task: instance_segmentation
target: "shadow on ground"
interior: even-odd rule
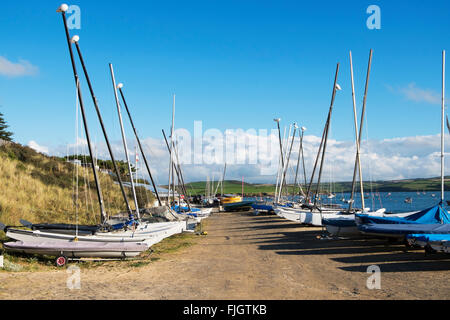
[[[258,246],[260,250],[273,251],[277,254],[286,256],[293,255],[304,256],[329,255],[331,260],[340,264],[339,269],[350,272],[367,272],[367,268],[371,265],[378,265],[383,272],[408,272],[431,271],[441,271],[450,270],[450,255],[442,253],[430,254],[425,254],[424,250],[407,247],[401,243],[390,243],[384,239],[371,239],[367,238],[353,239],[320,239],[324,233],[322,228],[310,227],[286,220],[276,216],[253,216],[245,220],[240,227],[232,226],[230,230],[240,230],[248,235],[245,240]],[[274,230],[267,234],[268,230]]]

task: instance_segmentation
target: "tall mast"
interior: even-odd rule
[[[132,127],[142,156],[148,173],[150,178],[158,200],[159,206],[162,206],[162,203],[158,193],[157,188],[155,183],[149,166],[140,140],[136,129],[130,112],[122,89],[123,88],[123,84],[119,84],[119,91],[130,121]]]
[[[277,126],[279,141],[280,151],[279,166],[277,172],[277,179],[276,184],[274,201],[277,202],[278,202],[277,197],[278,199],[278,187],[280,175],[280,168],[284,167],[283,156],[283,150],[282,145],[281,134],[280,123],[281,119],[279,118],[273,120],[277,123]]]
[[[170,140],[171,138],[170,147],[170,160],[169,185],[170,187],[171,182],[173,183],[172,188],[174,189],[174,183],[175,178],[173,172],[174,174],[173,167],[173,142],[175,114],[175,93],[173,96],[172,119],[171,132]],[[175,203],[175,197],[174,190],[173,190],[172,189],[173,196],[173,200]]]
[[[287,157],[285,166],[282,179],[282,182],[285,183],[286,175],[289,167],[289,163],[292,150],[295,137],[296,133],[296,131],[298,127],[296,123],[293,124],[294,129],[292,137],[291,143]],[[280,190],[280,195],[281,193],[281,188]]]
[[[370,74],[373,51],[371,48],[369,55],[369,59],[366,80],[361,117],[359,129],[359,133],[356,131],[356,137],[357,153],[355,161],[354,173],[353,177],[352,190],[351,200],[353,200],[354,194],[356,175],[356,171],[358,167],[359,172],[361,195],[362,207],[363,213],[365,208],[364,193],[362,172],[360,156],[361,140],[365,114],[367,97]],[[352,79],[352,88],[353,102],[355,121],[355,129],[357,131],[356,114],[356,109],[354,88],[353,73],[352,57],[350,52],[351,75]],[[349,206],[349,211],[352,209],[353,201],[350,201]]]
[[[138,204],[132,173],[131,167],[128,150],[126,139],[122,118],[120,104],[119,99],[117,93],[117,88],[122,86],[117,86],[116,83],[114,73],[113,66],[111,63],[109,64],[114,92],[116,103],[121,131],[124,149],[129,172],[132,191],[133,196],[135,204],[137,218],[140,219],[139,205]]]
[[[335,79],[334,81],[333,92],[330,107],[328,119],[326,127],[326,132],[325,136],[323,149],[321,162],[318,179],[317,186],[316,196],[315,199],[314,204],[317,204],[317,197],[320,191],[320,184],[325,156],[330,125],[331,123],[331,118],[336,92],[340,88],[337,83],[338,74],[339,70],[339,64],[338,62],[336,69]]]
[[[283,176],[284,168],[286,164],[285,159],[287,156],[287,149],[281,151],[284,153],[282,155],[282,163],[283,165],[280,170],[280,181],[278,193],[278,199],[277,203],[281,198],[282,194],[282,190],[284,185],[282,180]],[[286,135],[286,126],[285,128],[283,138],[285,145],[288,145],[289,141],[289,136],[290,138],[292,127],[292,123],[289,127],[289,130],[287,138]]]
[[[304,154],[303,142],[304,138],[304,133],[307,129],[306,127],[302,127],[301,130],[302,130],[301,143],[302,162],[304,177],[304,181],[306,187],[307,181],[306,170]]]
[[[223,187],[224,181],[224,179],[225,177],[227,164],[225,163],[223,175],[221,185],[221,195],[223,198],[223,193],[224,185]]]
[[[306,195],[305,203],[308,204],[310,200],[310,193],[315,174],[317,168],[318,162],[323,146],[325,135],[328,123],[328,119],[327,121],[324,128],[322,137],[317,154],[313,170],[311,174],[310,183],[309,183]]]
[[[186,196],[186,199],[185,199],[189,209],[191,212],[191,208],[189,200],[187,198],[187,190],[185,185],[184,180],[182,173],[180,163],[179,165],[179,160],[178,153],[176,148],[174,148],[175,156],[176,156],[177,164],[175,167],[175,172],[177,175],[179,181],[181,181],[181,187],[183,191]],[[168,149],[169,155],[172,153],[171,149],[169,146],[167,138],[164,130],[162,130],[163,136],[166,143],[166,145]]]
[[[304,132],[306,129],[305,127],[301,127],[301,133],[299,130],[299,136],[300,140],[299,147],[299,151],[296,169],[295,177],[294,181],[293,192],[292,196],[294,197],[295,195],[295,189],[297,185],[298,175],[298,171],[299,171],[301,156],[302,158],[303,144],[302,146]],[[303,161],[303,165],[304,167],[304,163]]]
[[[105,210],[100,186],[98,176],[95,165],[94,156],[93,152],[85,113],[84,102],[83,102],[81,89],[79,83],[79,78],[76,67],[68,28],[65,14],[68,9],[68,5],[64,4],[58,8],[57,12],[61,12],[64,25],[66,37],[67,42],[69,50],[72,67],[79,100],[80,108],[83,120],[86,137],[93,173],[96,186],[97,194],[100,210],[101,220],[102,224],[106,222],[106,214]]]
[[[92,85],[85,64],[81,51],[79,44],[79,36],[73,36],[72,40],[75,44],[77,51],[84,73],[90,92],[94,105],[102,130],[107,146],[113,165],[116,174],[118,178],[118,180],[121,190],[129,215],[133,214],[132,213],[126,194],[120,174],[120,172],[117,166],[115,159],[109,140],[102,118],[99,108],[97,99],[94,93]]]
[[[444,150],[445,146],[444,135],[444,130],[445,125],[444,121],[445,115],[445,50],[443,50],[442,55],[442,108],[441,113],[442,111],[441,128],[441,206],[444,202]]]

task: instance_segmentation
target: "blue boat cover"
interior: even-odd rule
[[[427,242],[446,241],[450,241],[450,234],[411,234],[407,235],[408,240],[409,239],[414,239],[420,241]]]
[[[370,234],[389,235],[396,235],[419,234],[450,234],[450,224],[365,224],[363,225],[359,225],[358,228],[361,232]]]
[[[191,208],[191,210],[189,210],[189,207],[187,207],[175,205],[171,208],[177,212],[199,212],[202,211],[198,208]]]
[[[252,208],[256,210],[260,210],[273,211],[273,207],[270,205],[258,204],[254,204],[253,203]]]
[[[416,213],[405,217],[377,217],[364,214],[356,214],[356,217],[364,224],[445,224],[450,223],[450,216],[448,212],[443,208],[439,204],[433,207]]]
[[[172,209],[176,212],[180,214],[185,214],[190,216],[197,217],[197,212],[198,214],[201,210],[197,208],[191,208],[191,212],[188,207],[181,207],[177,205],[173,206],[172,205]]]

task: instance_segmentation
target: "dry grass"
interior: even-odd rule
[[[36,223],[50,222],[55,223],[67,223],[96,224],[100,222],[99,206],[92,172],[90,168],[78,167],[78,191],[77,209],[75,205],[74,192],[76,177],[75,171],[76,167],[70,164],[37,153],[19,145],[0,147],[0,181],[2,181],[2,192],[0,192],[0,221],[7,225],[18,226],[21,218]],[[121,192],[119,187],[108,174],[99,173],[100,182],[105,208],[108,214],[115,214],[126,209]],[[134,205],[129,196],[130,206]],[[0,234],[0,238],[5,236]]]

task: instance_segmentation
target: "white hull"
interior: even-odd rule
[[[296,222],[302,224],[306,224],[316,226],[322,226],[322,218],[327,218],[336,217],[338,211],[334,212],[324,212],[320,213],[319,211],[307,211],[299,209],[285,208],[275,207],[275,213],[279,216],[291,221]]]
[[[144,226],[139,227],[134,233],[132,230],[124,231],[102,233],[98,233],[94,235],[82,236],[77,237],[77,242],[143,242],[150,246],[161,241],[161,240],[174,234],[184,232],[187,228],[186,221],[181,221],[179,222],[160,223],[147,224],[145,228]],[[10,238],[18,241],[29,242],[43,241],[48,242],[72,242],[76,239],[74,235],[63,234],[44,232],[38,230],[32,231],[16,229],[8,229],[6,235]]]
[[[69,258],[120,258],[135,257],[150,247],[144,243],[84,243],[74,242],[64,243],[46,242],[40,243],[32,242],[28,243],[19,241],[12,243],[6,243],[5,248],[11,252],[17,252],[29,254],[36,254],[54,256],[65,256]]]

